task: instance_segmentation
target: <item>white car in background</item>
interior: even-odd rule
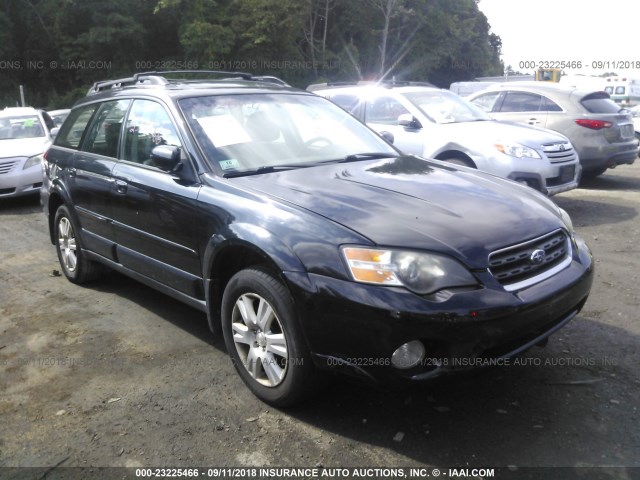
[[[54,128],[54,122],[46,112],[28,107],[23,108],[6,108],[0,111],[0,198],[18,196],[37,193],[42,185],[42,157],[52,143],[51,129]]]
[[[389,140],[404,153],[440,160],[480,170],[527,185],[547,195],[553,195],[576,188],[579,182],[582,170],[574,147],[566,137],[554,131],[511,123],[496,121],[477,107],[451,92],[412,82],[401,82],[392,84],[320,84],[307,87],[311,91],[333,101]]]

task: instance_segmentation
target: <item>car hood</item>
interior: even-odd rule
[[[2,158],[15,157],[28,157],[40,154],[44,152],[49,148],[51,141],[46,137],[35,137],[37,138],[17,139],[10,139],[0,140],[0,155]]]
[[[444,124],[440,125],[440,128],[447,127],[446,136],[443,129],[442,138],[446,137],[450,138],[453,137],[458,138],[465,144],[469,143],[470,138],[480,139],[483,143],[489,143],[493,145],[497,142],[516,142],[526,146],[540,150],[541,145],[556,142],[569,141],[565,136],[557,132],[542,128],[504,121],[490,120],[485,121],[467,122]]]
[[[397,158],[305,168],[231,179],[235,184],[296,205],[332,220],[366,237],[376,245],[443,252],[461,259],[471,268],[486,268],[488,255],[492,251],[537,237],[562,227],[557,208],[553,203],[530,188],[471,169],[451,167],[441,162],[424,160],[417,157],[406,156]]]

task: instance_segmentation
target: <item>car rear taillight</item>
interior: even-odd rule
[[[605,128],[609,128],[613,125],[611,122],[599,120],[583,119],[578,119],[574,121],[580,126],[595,130],[599,130]]]

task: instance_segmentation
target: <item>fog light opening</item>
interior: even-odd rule
[[[421,362],[425,354],[425,348],[422,342],[418,340],[413,340],[402,345],[394,351],[391,358],[391,362],[394,367],[400,369],[409,369],[414,367]]]

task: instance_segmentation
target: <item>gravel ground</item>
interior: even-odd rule
[[[45,222],[36,198],[0,201],[0,478],[67,478],[77,471],[68,467],[222,467],[379,467],[506,468],[507,473],[526,472],[548,478],[640,478],[640,371],[640,289],[637,284],[640,273],[640,164],[615,169],[553,199],[571,214],[577,231],[588,241],[596,259],[596,278],[590,299],[580,315],[554,336],[545,349],[534,349],[512,364],[402,392],[367,387],[348,379],[335,379],[320,397],[294,410],[282,411],[264,405],[250,394],[235,372],[222,343],[211,337],[203,314],[115,273],[86,287],[75,286],[54,272],[59,270],[54,248],[48,241]],[[43,470],[14,470],[6,467],[36,467]]]

